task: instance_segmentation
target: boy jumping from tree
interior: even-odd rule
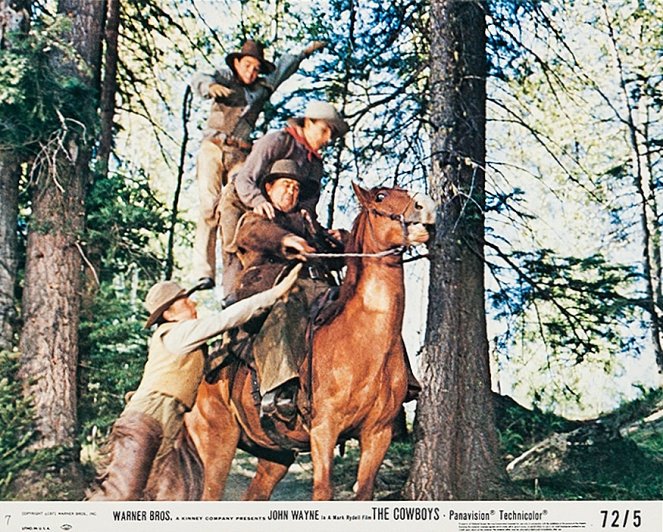
[[[197,161],[197,177],[200,199],[200,210],[195,234],[193,268],[200,289],[214,288],[215,282],[217,228],[219,223],[218,199],[223,186],[228,183],[230,173],[236,171],[246,158],[251,149],[250,137],[260,113],[277,87],[296,72],[302,60],[326,45],[321,41],[314,41],[297,55],[283,54],[275,64],[265,59],[263,47],[254,40],[246,40],[239,51],[229,54],[225,59],[225,66],[219,68],[212,74],[197,72],[190,83],[193,89],[200,97],[212,99],[212,106]]]

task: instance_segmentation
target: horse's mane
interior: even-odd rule
[[[342,305],[355,293],[362,269],[362,261],[360,257],[347,257],[346,262],[347,267],[346,274],[340,288],[339,296],[337,301]],[[364,249],[364,241],[365,229],[368,219],[368,211],[363,209],[355,220],[346,245],[346,252],[351,253],[361,253]]]
[[[328,323],[336,317],[343,309],[345,305],[355,292],[362,270],[362,261],[360,257],[346,257],[346,263],[347,269],[337,298],[329,304],[323,313],[323,322]],[[368,218],[368,212],[363,208],[355,220],[346,244],[345,252],[350,253],[361,253],[363,250],[365,229]]]

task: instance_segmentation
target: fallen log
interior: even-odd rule
[[[571,431],[560,433],[553,433],[511,461],[506,468],[507,473],[512,480],[523,480],[548,477],[564,472],[570,467],[569,456],[574,449],[579,449],[624,438],[637,433],[646,436],[663,432],[663,399],[652,405],[637,404],[635,408],[618,411],[593,420],[582,422],[581,426]]]

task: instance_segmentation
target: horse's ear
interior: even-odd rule
[[[370,201],[370,192],[364,189],[357,184],[353,180],[352,186],[356,196],[363,207],[368,208]]]

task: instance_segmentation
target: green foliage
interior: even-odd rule
[[[87,237],[90,256],[95,263],[101,265],[100,278],[104,281],[111,282],[119,274],[126,275],[135,269],[141,277],[156,278],[163,267],[164,262],[163,253],[154,242],[154,235],[160,234],[168,223],[169,214],[166,208],[153,193],[146,175],[140,169],[135,175],[119,172],[111,172],[106,178],[96,178],[87,195],[86,202],[88,212],[87,223]]]
[[[136,389],[140,379],[147,352],[147,335],[143,328],[143,313],[137,301],[143,300],[129,289],[122,287],[116,288],[110,283],[103,283],[96,298],[91,317],[82,323],[81,330],[82,343],[81,350],[79,420],[81,428],[81,438],[86,439],[93,437],[97,432],[106,433],[123,408],[125,392]]]
[[[552,250],[540,249],[532,252],[513,252],[510,260],[512,265],[517,265],[518,281],[507,284],[488,294],[499,318],[508,319],[514,316],[536,315],[538,330],[551,355],[566,355],[577,363],[582,363],[587,357],[601,353],[633,353],[638,347],[623,334],[623,327],[633,319],[635,309],[640,305],[639,300],[628,297],[633,283],[639,278],[633,267],[609,263],[604,257],[598,254],[587,257],[559,257]],[[503,341],[507,343],[532,327],[528,320],[510,321],[512,325]]]
[[[62,62],[66,60],[83,68],[82,63],[69,44],[64,41],[64,35],[70,25],[69,21],[65,18],[53,18],[49,24],[41,20],[35,21],[30,35],[20,38],[12,35],[12,46],[0,55],[0,146],[25,154],[35,153],[40,143],[44,143],[54,131],[62,129],[75,129],[87,139],[92,139],[96,121],[96,92],[67,69],[62,69]]]
[[[0,352],[0,500],[5,499],[9,493],[9,487],[16,474],[21,471],[33,462],[34,458],[26,449],[34,434],[32,411],[28,400],[24,399],[22,395],[20,382],[16,376],[18,369],[18,355],[4,352]]]
[[[649,285],[655,294],[661,265],[660,242],[661,158],[661,90],[659,61],[663,34],[660,23],[663,4],[660,0],[645,2],[582,0],[564,2],[557,0],[493,0],[491,4],[488,37],[492,76],[488,84],[488,150],[489,155],[488,188],[496,197],[488,202],[497,209],[486,214],[490,241],[500,242],[500,257],[509,265],[492,270],[500,286],[491,297],[506,333],[497,339],[501,363],[518,375],[516,386],[527,386],[545,372],[551,376],[546,398],[559,406],[567,396],[582,402],[600,387],[588,383],[588,374],[606,373],[602,388],[611,388],[609,381],[635,373],[633,359],[647,354],[653,366],[656,328],[661,319]],[[626,387],[613,384],[615,399]],[[575,381],[570,369],[582,361]],[[524,371],[513,361],[532,363]],[[648,359],[642,357],[637,366],[644,366]],[[525,192],[513,198],[515,190]]]
[[[417,140],[425,113],[426,99],[426,59],[427,43],[422,34],[426,23],[426,2],[414,1],[393,3],[375,2],[364,3],[361,9],[352,12],[346,0],[338,0],[330,3],[337,16],[319,18],[329,24],[324,28],[335,56],[323,67],[318,75],[330,83],[327,93],[334,101],[348,102],[356,127],[360,129],[367,142],[358,143],[354,154],[364,165],[382,158],[394,163],[410,156],[406,147],[416,152]]]
[[[573,449],[570,455],[570,468],[566,472],[547,479],[539,479],[536,485],[525,481],[517,483],[523,491],[521,497],[529,499],[562,500],[657,500],[663,498],[663,461],[661,457],[647,452],[639,445],[629,439],[593,445],[589,447]]]
[[[660,461],[663,454],[663,433],[659,433],[643,435],[637,432],[630,438],[648,458]]]
[[[28,448],[35,438],[34,413],[30,401],[22,396],[21,382],[17,377],[19,365],[19,354],[0,351],[0,500],[12,499],[22,494],[16,491],[15,482],[28,472],[55,470],[66,464],[71,462],[71,449],[54,448],[34,451]]]
[[[520,481],[513,483],[520,491],[515,498],[557,500],[581,500],[622,499],[626,500],[659,499],[663,496],[663,437],[659,432],[637,431],[627,438],[571,447],[567,461],[568,467],[558,474],[548,478],[540,478],[534,484],[530,481]],[[528,410],[503,397],[498,404],[496,415],[501,438],[502,452],[508,462],[551,434],[568,432],[580,426],[582,422],[570,421],[538,409]],[[663,390],[646,390],[640,398],[626,403],[602,418],[606,424],[621,426],[638,421],[661,406],[663,399]]]
[[[621,423],[628,421],[632,422],[647,416],[651,411],[663,406],[663,389],[644,389],[640,388],[641,396],[635,400],[629,401],[619,406],[610,416],[621,420]]]
[[[524,31],[524,20],[536,19],[536,15],[541,9],[539,5],[547,0],[535,0],[491,0],[489,9],[490,19],[487,44],[491,66],[491,75],[502,80],[517,80],[524,81],[529,74],[536,68],[536,59],[531,56],[528,49],[520,40]]]
[[[573,430],[577,424],[549,412],[545,412],[536,407],[530,411],[509,398],[500,395],[496,410],[496,421],[503,456],[508,461],[521,454],[538,442],[553,433]]]
[[[98,433],[105,434],[124,407],[124,394],[138,386],[147,352],[147,335],[143,328],[144,313],[142,303],[146,286],[159,278],[164,264],[163,253],[154,242],[154,235],[159,234],[167,222],[167,211],[151,190],[146,176],[139,171],[136,176],[115,172],[94,181],[87,198],[88,220],[87,233],[89,258],[99,269],[100,286],[91,309],[85,312],[81,323],[80,352],[81,366],[79,380],[80,392],[79,415],[81,441],[89,440]]]

